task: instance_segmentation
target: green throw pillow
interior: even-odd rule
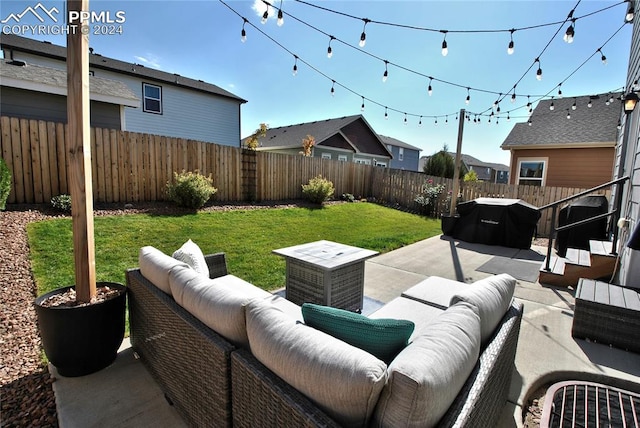
[[[407,346],[409,338],[415,327],[413,321],[392,319],[370,319],[363,315],[341,309],[307,303],[303,303],[302,308],[302,313],[305,324],[366,351],[389,364],[402,349]]]

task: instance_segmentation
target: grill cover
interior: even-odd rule
[[[589,240],[607,240],[607,219],[605,218],[593,222],[557,233],[556,248],[559,256],[565,256],[567,248],[573,248],[589,250]],[[606,196],[588,196],[583,198],[579,199],[560,209],[558,217],[558,225],[561,226],[599,215],[607,213],[608,209],[608,202]]]
[[[454,228],[453,237],[462,241],[492,245],[498,245],[515,248],[526,249],[530,248],[538,221],[541,215],[536,207],[519,199],[489,198],[479,198],[472,201],[462,203],[458,205],[457,209],[460,216]]]

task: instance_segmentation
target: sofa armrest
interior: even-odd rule
[[[225,253],[222,252],[218,253],[205,255],[205,260],[209,269],[209,276],[211,279],[227,275],[228,274],[227,269]]]
[[[511,383],[511,379],[515,366],[515,357],[523,311],[523,305],[514,301],[496,329],[494,334],[488,344],[481,352],[479,360],[462,389],[443,418],[438,423],[438,427],[484,427],[495,426],[505,406]]]
[[[305,396],[285,382],[262,364],[248,350],[238,349],[231,354],[232,404],[233,426],[250,428],[260,426],[289,427],[293,428],[304,427],[339,427],[340,425],[323,412]]]

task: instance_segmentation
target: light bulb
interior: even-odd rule
[[[601,49],[598,49],[598,50],[601,54],[601,61],[605,66],[607,63],[607,59],[603,52],[602,53]]]
[[[609,101],[609,103],[613,103],[614,102],[614,98],[613,95],[611,95]]]
[[[361,111],[363,112],[365,110],[364,97],[362,98]]]
[[[617,125],[617,129],[620,130],[621,128],[621,122],[619,118]]]
[[[266,10],[265,11],[262,16],[261,23],[264,24],[267,22],[268,18],[268,9]]]
[[[407,115],[405,112],[404,120],[403,122],[405,126],[408,124]]]
[[[335,95],[335,80],[332,80],[332,86],[330,92],[332,97],[333,96]]]
[[[530,118],[527,123],[528,123],[528,126],[532,126],[532,122]]]
[[[569,111],[567,113],[567,119],[571,119],[571,115]]]
[[[572,110],[576,110],[577,108],[576,100],[574,98],[574,102],[571,107]]]
[[[634,10],[633,1],[629,0],[629,4],[626,15],[625,16],[625,21],[628,22],[632,22],[634,18]]]
[[[514,92],[511,97],[511,103],[515,103],[516,99],[516,95],[515,92]]]
[[[592,106],[592,102],[590,99],[587,105],[588,108],[591,108]]]
[[[329,58],[333,57],[331,56],[333,55],[331,46],[329,46],[327,50],[327,57]]]
[[[509,43],[507,51],[508,55],[512,55],[514,52],[514,42],[512,39]]]
[[[277,24],[278,26],[282,26],[284,22],[283,15],[283,13],[281,9],[278,10],[277,20]]]
[[[445,56],[445,58],[448,54],[448,46],[446,40],[443,40],[442,45],[442,56]]]
[[[536,73],[536,79],[539,81],[543,80],[542,79],[542,71],[540,67],[539,67]]]
[[[421,115],[419,121],[418,126],[421,127],[422,125],[422,117]]]
[[[510,116],[508,112],[507,117],[507,121],[510,121]]]
[[[563,40],[568,43],[572,43],[574,39],[574,35],[575,33],[573,25],[570,25],[567,29],[564,36],[563,35]]]
[[[435,118],[434,124],[436,127],[438,123],[437,118]]]
[[[297,74],[298,69],[296,64],[294,64],[292,72],[293,76],[296,76]]]
[[[554,103],[552,100],[551,103],[549,107],[549,108],[552,112],[555,108]]]
[[[470,97],[468,94],[465,101],[465,104],[467,104],[467,106],[470,102]]]
[[[246,42],[246,32],[244,28],[243,28],[241,32],[241,41],[242,43]]]
[[[432,79],[431,77],[429,82],[428,89],[428,95],[431,96],[432,96],[433,89],[432,88],[431,81],[432,83]]]
[[[387,81],[388,75],[388,71],[384,70],[386,71],[383,74],[382,81],[383,83]]]

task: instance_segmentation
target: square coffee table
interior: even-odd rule
[[[364,292],[364,274],[365,260],[378,254],[378,252],[329,241],[322,240],[305,244],[274,250],[273,253],[284,256],[286,261],[286,298],[299,305],[306,302],[325,305],[357,312],[362,311]]]

